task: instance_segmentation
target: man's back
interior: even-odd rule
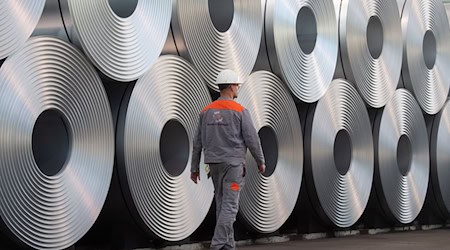
[[[194,152],[200,152],[203,147],[204,151],[204,163],[215,163],[244,164],[247,147],[249,147],[252,154],[259,164],[264,164],[264,157],[260,145],[259,138],[255,130],[250,117],[250,113],[242,106],[231,99],[221,97],[206,107],[204,109],[200,115],[200,122],[194,144]],[[192,166],[198,166],[200,160],[196,153],[193,154]]]
[[[247,148],[243,139],[241,129],[241,124],[244,108],[239,104],[232,100],[219,99],[206,107],[201,114],[202,125],[202,143],[204,148],[205,160],[206,163],[219,163],[223,162],[239,164],[243,162]]]

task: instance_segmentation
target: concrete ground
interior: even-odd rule
[[[450,249],[450,229],[441,229],[437,230],[421,231],[394,232],[370,235],[357,235],[345,237],[319,239],[313,240],[304,240],[290,241],[278,243],[253,245],[249,246],[242,246],[238,248],[242,250],[273,249],[280,250],[301,249],[315,250],[324,249],[329,249],[362,250],[360,249],[369,250],[393,249],[398,250],[427,249]]]

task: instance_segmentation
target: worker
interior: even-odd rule
[[[246,172],[245,160],[248,147],[257,164],[259,173],[265,173],[265,161],[259,137],[251,119],[249,111],[235,101],[238,95],[238,91],[242,83],[236,73],[231,70],[224,70],[217,75],[216,83],[220,91],[220,96],[217,100],[206,106],[200,114],[198,127],[194,138],[191,167],[191,179],[195,183],[200,180],[199,168],[202,149],[204,154],[205,169],[213,179],[216,207],[216,225],[211,243],[211,249],[235,249],[234,231],[233,227],[239,207],[239,195],[245,183],[244,179]]]

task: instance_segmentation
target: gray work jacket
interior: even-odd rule
[[[239,104],[231,99],[221,97],[203,109],[200,115],[198,127],[194,139],[191,166],[191,172],[198,172],[202,149],[204,149],[204,160],[205,164],[216,163],[240,164],[245,163],[245,157],[248,147],[252,155],[255,159],[258,165],[264,164],[264,157],[259,137],[253,125],[249,111]]]

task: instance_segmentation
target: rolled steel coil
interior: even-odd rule
[[[333,0],[290,0],[286,1],[268,0],[266,8],[265,25],[265,29],[267,48],[270,62],[273,72],[282,77],[291,91],[299,100],[309,103],[315,102],[323,96],[333,78],[338,52],[338,29],[337,18],[338,14],[334,6]]]
[[[447,101],[442,109],[433,119],[430,141],[430,152],[431,166],[430,170],[431,178],[431,183],[433,188],[434,196],[441,212],[448,217],[450,214],[450,167],[450,157],[448,150],[450,147],[450,103],[448,99]]]
[[[114,133],[111,113],[107,95],[94,68],[82,54],[72,46],[55,38],[37,37],[29,39],[22,49],[6,59],[0,70],[0,136],[1,140],[0,161],[0,216],[9,233],[18,241],[36,249],[65,249],[79,240],[92,226],[101,210],[107,195],[112,175],[114,158]],[[55,133],[66,136],[67,140],[62,141],[54,137]],[[59,156],[60,148],[66,148],[65,154]],[[50,113],[59,114],[51,118]]]
[[[382,206],[389,217],[396,221],[406,224],[411,222],[415,219],[422,208],[427,190],[429,178],[429,145],[426,124],[421,109],[410,92],[404,89],[398,89],[391,100],[387,104],[383,110],[378,112],[375,122],[374,127],[375,163],[375,187]]]
[[[196,185],[189,179],[192,143],[195,132],[197,128],[199,115],[203,108],[212,101],[207,88],[199,74],[182,58],[170,54],[159,58],[146,74],[141,77],[136,83],[126,102],[122,105],[119,117],[117,143],[121,184],[127,198],[128,205],[132,208],[135,217],[145,229],[153,235],[168,241],[179,241],[189,236],[197,229],[204,219],[212,203],[214,189],[212,183],[207,177],[202,166],[200,183]]]
[[[256,61],[261,40],[263,25],[263,9],[265,0],[216,1],[199,0],[176,0],[172,18],[172,26],[176,44],[179,54],[193,63],[210,88],[218,92],[218,86],[214,83],[219,72],[225,69],[232,69],[239,75],[240,79],[245,80],[251,72],[254,66]],[[227,3],[233,4],[221,6],[219,5]],[[214,3],[218,5],[210,5],[209,3]]]
[[[308,113],[305,131],[305,174],[308,192],[324,221],[331,225],[343,228],[352,226],[360,218],[367,204],[371,191],[374,168],[373,141],[371,133],[371,123],[364,102],[352,84],[342,79],[334,79],[329,89],[316,105],[312,106]]]
[[[20,1],[12,0],[1,0],[0,5],[0,59],[3,59],[15,52],[19,50],[21,46],[23,46],[32,33],[40,18],[44,8],[45,0],[24,0]]]
[[[355,83],[357,89],[366,103],[371,107],[376,108],[380,108],[384,106],[393,94],[397,87],[400,75],[402,63],[402,43],[401,28],[399,12],[397,2],[390,0],[370,0],[366,1],[354,0],[342,0],[340,14],[339,28],[340,44],[340,52],[343,70],[346,79]]]
[[[403,46],[404,53],[402,71],[402,79],[405,87],[413,93],[423,111],[431,115],[437,114],[446,101],[449,92],[450,84],[450,73],[448,69],[450,68],[450,47],[447,45],[450,40],[450,29],[449,24],[444,6],[441,0],[419,1],[421,0],[408,0],[405,4],[402,16]]]
[[[61,0],[60,4],[66,30],[71,41],[80,44],[86,54],[97,67],[106,75],[115,80],[125,82],[132,81],[143,75],[157,59],[163,48],[169,30],[172,7],[172,1],[165,0],[139,1],[99,0],[95,1],[87,0]]]
[[[270,233],[279,229],[289,217],[293,210],[299,194],[301,184],[303,168],[303,140],[300,122],[294,101],[280,79],[272,73],[265,71],[258,71],[251,74],[240,90],[237,101],[249,110],[255,127],[259,134],[261,141],[266,161],[266,173],[262,175],[258,173],[258,169],[255,161],[249,152],[246,159],[247,170],[246,183],[241,194],[239,211],[246,223],[257,232]]]

